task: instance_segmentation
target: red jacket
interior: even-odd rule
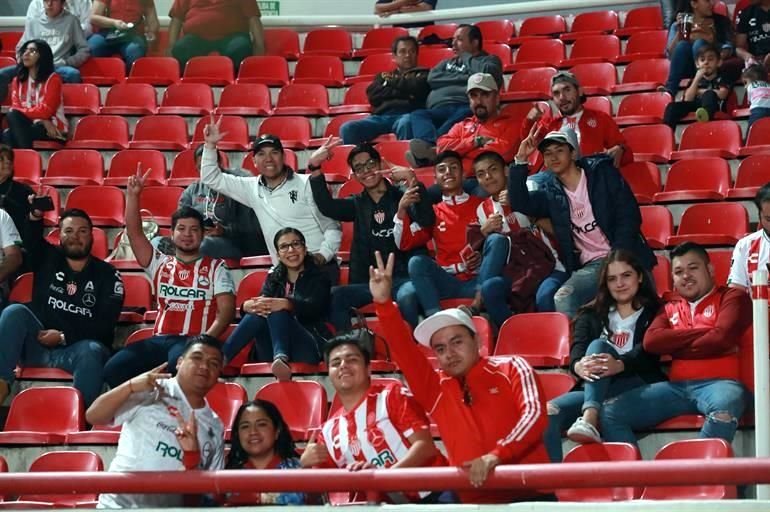
[[[740,345],[743,334],[752,322],[752,306],[748,293],[734,288],[716,287],[699,302],[692,313],[689,303],[681,297],[667,303],[652,322],[645,335],[643,345],[646,351],[653,354],[668,354],[673,357],[669,379],[673,381],[705,379],[726,379],[741,380],[741,358],[747,354],[741,354]]]
[[[525,360],[517,356],[493,359],[482,357],[466,376],[465,381],[471,401],[466,406],[463,387],[459,380],[440,371],[436,373],[416,344],[395,303],[376,304],[376,312],[389,344],[392,357],[402,372],[416,400],[428,413],[438,426],[450,463],[457,466],[489,453],[499,456],[503,464],[534,463],[546,463],[548,459],[542,440],[548,421],[546,403],[539,381],[534,371]],[[510,491],[502,492],[479,492],[460,493],[462,502],[497,503],[537,494],[533,492]]]
[[[473,175],[472,163],[474,158],[483,152],[492,151],[499,153],[507,164],[512,162],[520,144],[517,126],[513,119],[504,115],[498,115],[482,123],[475,115],[453,125],[449,132],[439,137],[436,144],[438,153],[445,150],[454,150],[463,156],[463,167],[466,177]],[[476,145],[476,139],[479,135],[485,137],[493,139],[480,147]]]
[[[11,108],[20,112],[33,121],[49,120],[63,133],[67,132],[68,125],[63,108],[63,101],[62,78],[56,73],[52,73],[44,83],[34,82],[28,79],[20,83],[17,77],[13,79],[11,89]]]

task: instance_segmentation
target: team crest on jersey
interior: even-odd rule
[[[384,222],[385,218],[385,212],[383,211],[377,211],[374,215],[375,220],[378,224],[382,224]]]
[[[199,273],[203,274],[207,274],[209,271],[209,267],[205,265],[204,265],[199,268]]]
[[[178,275],[181,280],[185,280],[189,278],[190,274],[190,271],[187,269],[181,269],[178,273]]]
[[[630,338],[630,332],[619,332],[612,335],[612,342],[618,347],[624,347],[628,342]]]
[[[711,318],[714,314],[715,310],[713,305],[710,305],[706,307],[704,311],[704,316],[707,318]]]
[[[582,207],[577,207],[574,211],[575,217],[579,219],[581,219],[585,214],[585,209]]]
[[[77,284],[73,282],[70,282],[66,284],[66,290],[68,295],[74,295],[77,291]]]
[[[590,127],[592,128],[596,128],[597,127],[597,123],[596,119],[592,118],[588,119],[586,124]]]
[[[499,390],[498,387],[491,387],[493,388],[489,388],[489,393],[493,395],[495,395],[499,394]]]

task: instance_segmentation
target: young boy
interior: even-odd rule
[[[720,50],[711,45],[705,45],[697,51],[696,60],[697,71],[684,93],[683,101],[673,102],[668,105],[664,114],[664,123],[675,129],[677,122],[691,112],[695,112],[698,122],[706,122],[713,118],[716,112],[720,111],[730,91],[730,86],[719,74],[719,68],[721,63]]]
[[[768,73],[764,66],[760,64],[755,63],[748,66],[742,73],[742,80],[746,87],[747,102],[750,108],[750,113],[748,122],[749,127],[756,121],[761,118],[770,116],[770,84],[768,84]]]

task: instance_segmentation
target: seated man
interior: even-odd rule
[[[117,52],[126,64],[126,75],[130,73],[133,63],[138,59],[145,56],[149,45],[158,38],[159,26],[154,0],[93,0],[90,21],[98,30],[88,38],[88,44],[92,57],[110,57]]]
[[[86,38],[90,37],[92,33],[91,16],[91,11],[92,5],[91,0],[66,0],[64,7],[65,11],[69,12],[78,19],[81,28]],[[39,18],[45,14],[45,0],[32,0],[29,4],[26,14],[26,18],[31,19]]]
[[[753,272],[759,269],[767,268],[768,263],[770,263],[770,182],[760,188],[755,196],[754,202],[758,211],[760,229],[746,236],[738,241],[734,248],[728,282],[728,287],[740,289],[748,293],[751,289]]]
[[[499,464],[546,463],[548,458],[542,439],[548,422],[545,399],[536,374],[525,360],[513,355],[507,361],[480,356],[480,343],[472,318],[462,309],[449,309],[439,312],[423,321],[413,333],[419,343],[432,349],[441,369],[437,373],[417,345],[391,299],[392,274],[394,259],[392,254],[385,265],[377,253],[378,266],[371,271],[370,288],[384,335],[388,341],[393,359],[401,370],[418,404],[430,413],[440,432],[450,464],[467,468],[473,487],[481,487],[492,470]],[[534,491],[479,491],[459,492],[462,503],[500,503],[545,498]]]
[[[108,361],[105,367],[105,379],[112,388],[166,361],[170,372],[174,372],[176,362],[190,338],[203,334],[216,338],[222,335],[235,315],[235,289],[231,275],[223,260],[201,255],[200,248],[203,235],[203,216],[191,207],[177,210],[171,218],[172,240],[175,247],[175,256],[164,255],[152,247],[142,229],[139,207],[139,201],[147,174],[142,177],[140,169],[136,175],[129,177],[126,193],[126,232],[135,257],[152,281],[157,298],[159,310],[152,337],[126,346]]]
[[[731,443],[750,396],[741,382],[741,359],[747,357],[740,345],[742,336],[753,320],[750,296],[741,290],[715,286],[712,266],[705,248],[692,242],[686,242],[671,250],[672,270],[675,290],[681,297],[667,303],[650,325],[644,337],[644,351],[659,355],[670,355],[672,359],[669,381],[659,382],[642,386],[626,392],[605,403],[600,415],[604,441],[636,443],[634,431],[645,430],[673,417],[688,414],[703,414],[706,418],[698,437],[705,438],[720,438]]]
[[[430,433],[430,423],[423,408],[417,404],[407,388],[394,384],[375,384],[371,383],[370,366],[371,353],[359,344],[355,333],[346,333],[329,340],[325,348],[325,361],[328,367],[329,379],[336,393],[340,406],[323,425],[316,441],[308,443],[301,457],[301,465],[306,468],[315,466],[348,468],[352,471],[370,468],[396,468],[438,466],[446,466],[446,461],[436,447]],[[394,502],[419,501],[423,503],[437,503],[441,493],[436,492],[410,496],[408,500],[399,493],[388,493]]]
[[[31,304],[12,304],[5,308],[0,316],[0,331],[4,337],[0,354],[0,404],[8,396],[17,363],[30,366],[60,368],[73,374],[75,387],[81,392],[86,406],[90,405],[102,391],[104,380],[104,366],[111,352],[115,329],[123,304],[124,290],[120,275],[114,267],[90,254],[93,243],[92,222],[87,213],[78,209],[68,209],[61,213],[59,246],[55,247],[43,239],[43,212],[33,208],[23,229],[23,239],[26,252],[26,263],[34,273],[34,281]],[[14,256],[11,247],[4,249],[9,261],[20,260],[21,255]]]
[[[479,309],[484,305],[498,328],[510,315],[510,309],[498,307],[494,300],[507,294],[512,282],[507,278],[498,279],[507,261],[510,244],[507,238],[498,233],[490,234],[485,240],[481,251],[475,251],[467,244],[466,227],[477,220],[477,209],[483,200],[463,192],[462,175],[462,157],[454,151],[445,151],[438,155],[435,170],[436,181],[443,195],[443,201],[433,206],[435,213],[435,224],[426,226],[417,224],[405,208],[400,208],[394,220],[394,236],[398,247],[403,251],[424,246],[433,239],[436,249],[436,260],[427,255],[415,255],[409,260],[408,271],[420,304],[427,317],[441,310],[440,300],[454,298],[473,298],[473,308]],[[401,203],[427,202],[427,195],[420,195],[419,191],[413,189],[404,195]]]
[[[533,126],[528,137],[523,140],[509,172],[508,189],[508,200],[519,212],[538,218],[550,218],[560,252],[561,260],[570,276],[554,295],[555,309],[573,318],[579,307],[595,296],[598,286],[598,273],[610,249],[622,248],[633,252],[646,269],[651,269],[657,261],[641,233],[641,213],[632,191],[607,155],[576,159],[578,144],[574,131],[568,128],[563,131],[550,132],[540,143],[536,143],[537,126]],[[527,163],[530,156],[537,149],[543,154],[545,165],[551,177],[543,181],[538,190],[528,191],[526,182],[529,169]]]
[[[189,339],[175,364],[176,378],[165,372],[166,363],[133,378],[100,396],[86,412],[86,420],[92,424],[122,426],[116,454],[109,467],[109,472],[204,470],[224,469],[224,427],[221,420],[210,407],[205,397],[216,384],[223,367],[222,343],[206,334]],[[101,493],[98,507],[111,509],[130,508],[179,507],[189,503],[182,494],[127,494]]]

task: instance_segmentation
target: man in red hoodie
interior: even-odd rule
[[[462,309],[448,309],[436,313],[419,324],[413,333],[418,342],[431,348],[438,360],[440,371],[435,372],[426,357],[414,342],[410,333],[391,297],[392,273],[395,259],[390,255],[386,266],[378,252],[376,256],[377,268],[370,269],[370,289],[384,336],[388,341],[392,357],[401,370],[415,399],[431,416],[438,428],[451,464],[467,468],[472,486],[481,487],[492,470],[499,464],[543,463],[548,461],[542,438],[547,425],[546,404],[538,378],[527,362],[518,356],[492,359],[480,356],[480,344],[472,318]],[[458,493],[463,503],[501,503],[538,498],[538,492],[531,490],[505,491],[471,491]]]
[[[704,247],[692,242],[685,242],[671,251],[674,286],[680,297],[667,303],[648,328],[643,343],[645,351],[659,355],[671,355],[672,359],[669,381],[659,382],[635,388],[606,402],[601,414],[602,431],[606,442],[619,442],[636,443],[635,431],[647,429],[673,417],[686,414],[703,414],[706,418],[700,432],[700,438],[720,438],[732,442],[739,421],[750,398],[749,393],[741,382],[741,360],[749,354],[741,352],[740,342],[752,319],[751,299],[743,290],[714,285],[713,268]]]

